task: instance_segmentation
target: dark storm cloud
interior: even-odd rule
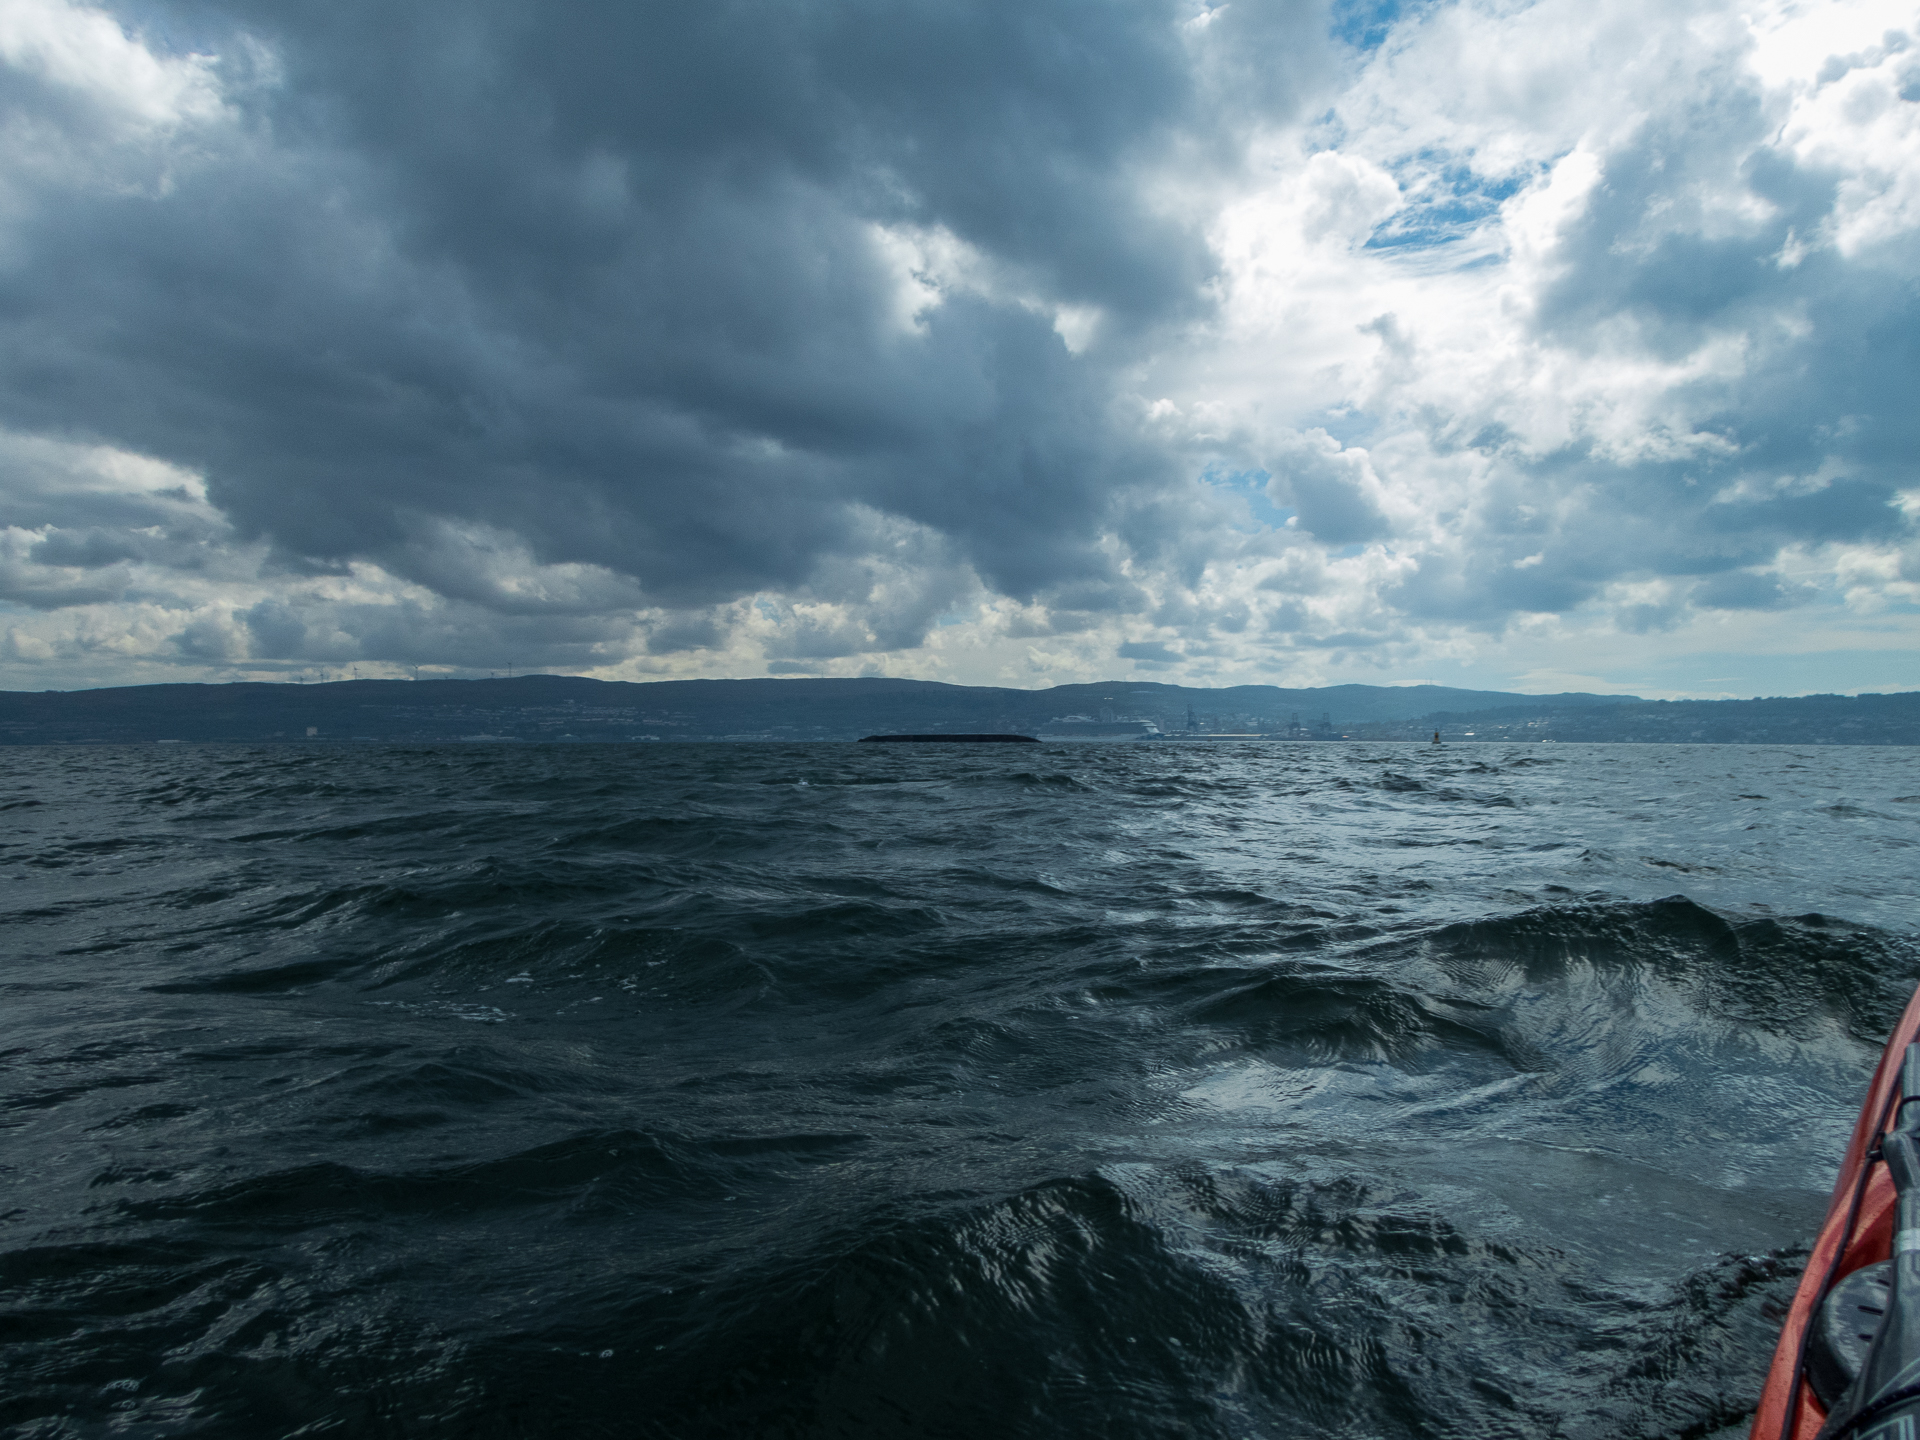
[[[1328,545],[1341,546],[1385,538],[1392,528],[1374,497],[1380,486],[1362,455],[1338,451],[1322,431],[1318,442],[1306,438],[1269,462],[1274,473],[1266,489],[1276,505],[1293,507],[1298,528]]]
[[[1651,125],[1638,141],[1610,160],[1588,208],[1567,234],[1568,266],[1539,308],[1542,335],[1584,349],[1601,329],[1629,327],[1639,345],[1663,359],[1679,358],[1719,336],[1746,334],[1752,355],[1736,379],[1701,378],[1690,386],[1699,429],[1726,437],[1734,452],[1681,465],[1634,467],[1626,525],[1664,524],[1674,539],[1665,547],[1646,537],[1649,566],[1686,570],[1661,554],[1679,548],[1755,553],[1788,544],[1890,539],[1908,529],[1895,494],[1913,481],[1913,456],[1920,447],[1920,408],[1909,402],[1920,386],[1920,297],[1910,280],[1907,237],[1844,255],[1829,243],[1796,255],[1796,242],[1833,231],[1840,178],[1766,146],[1778,119],[1764,111],[1749,87],[1712,76],[1711,104],[1684,112],[1685,124]],[[1760,214],[1739,224],[1691,212],[1692,196],[1736,176]],[[1657,493],[1666,499],[1656,512],[1634,503]]]
[[[1732,571],[1712,578],[1695,588],[1689,598],[1694,604],[1710,608],[1734,610],[1759,610],[1783,608],[1805,598],[1805,588],[1783,583],[1778,576],[1742,571]]]
[[[91,569],[97,569],[120,561],[144,557],[143,549],[125,532],[88,528],[80,530],[51,530],[28,550],[28,559],[35,565]]]
[[[1113,425],[1109,365],[1199,313],[1210,263],[1199,225],[1154,204],[1143,179],[1182,149],[1201,153],[1252,106],[1283,113],[1322,28],[1314,6],[1242,4],[1195,40],[1178,5],[1055,0],[906,6],[845,2],[660,5],[487,3],[172,6],[153,33],[195,36],[220,51],[237,119],[150,187],[76,186],[49,175],[14,231],[15,260],[0,273],[0,422],[22,431],[97,439],[195,468],[242,537],[265,538],[295,571],[366,557],[440,592],[496,611],[710,606],[759,589],[804,589],[838,558],[865,553],[872,511],[933,530],[993,588],[1018,598],[1117,582],[1103,536],[1176,479],[1170,463]],[[511,537],[539,565],[591,564],[630,581],[539,603],[475,570],[446,527]],[[912,326],[876,226],[970,248],[984,280],[946,289]],[[1096,344],[1076,357],[1053,327],[1057,306],[1100,313]],[[288,621],[261,614],[247,625],[268,648],[293,643]],[[48,538],[46,554],[103,555],[121,541]],[[1291,58],[1252,67],[1250,40]],[[246,74],[246,36],[272,52]],[[55,103],[20,92],[16,109]]]
[[[1808,598],[1804,588],[1745,573],[1744,567],[1764,566],[1792,546],[1898,539],[1912,529],[1895,502],[1893,479],[1814,482],[1797,491],[1773,472],[1747,470],[1744,457],[1624,466],[1583,454],[1513,466],[1504,485],[1490,485],[1460,526],[1461,544],[1423,557],[1414,572],[1387,592],[1394,604],[1413,614],[1472,623],[1499,623],[1514,612],[1565,613],[1596,599],[1615,581],[1655,577],[1710,580],[1693,592],[1696,603],[1711,608],[1772,608]],[[1757,458],[1768,454],[1764,439],[1750,447]],[[1802,412],[1810,428],[1819,417]]]
[[[414,600],[373,604],[298,605],[270,599],[234,614],[230,623],[202,620],[188,627],[176,644],[206,659],[236,659],[250,653],[286,661],[339,665],[354,662],[385,662],[404,667],[428,660],[436,664],[485,671],[526,664],[583,669],[607,662],[610,649],[622,655],[635,643],[632,624],[613,617],[507,615],[460,601],[427,605]]]
[[[1162,642],[1124,642],[1117,649],[1117,657],[1148,665],[1169,665],[1177,663],[1184,657]]]
[[[1068,0],[659,6],[163,0],[116,12],[161,54],[160,75],[95,11],[22,0],[46,47],[12,41],[0,73],[0,178],[10,199],[0,282],[0,598],[41,613],[114,601],[116,608],[0,635],[0,658],[174,649],[198,664],[386,662],[820,670],[941,640],[926,665],[1179,664],[1195,675],[1280,662],[1303,646],[1399,655],[1454,627],[1496,635],[1516,614],[1605,612],[1648,634],[1695,613],[1783,610],[1911,576],[1920,308],[1901,215],[1846,230],[1875,183],[1897,198],[1898,123],[1866,149],[1846,142],[1867,92],[1802,124],[1815,92],[1765,79],[1742,44],[1674,14],[1661,34],[1685,51],[1685,93],[1630,81],[1602,127],[1554,88],[1570,43],[1552,5],[1421,7],[1372,58],[1330,50],[1320,5]],[[1414,64],[1417,31],[1508,25],[1517,41]],[[1896,122],[1910,104],[1885,45],[1819,84],[1879,84]],[[1496,52],[1527,104],[1489,101],[1477,67]],[[1475,150],[1519,156],[1480,175]]]
[[[129,578],[125,572],[91,570],[81,571],[49,565],[42,560],[23,565],[10,556],[0,555],[0,599],[37,610],[47,610],[114,601],[124,594]]]

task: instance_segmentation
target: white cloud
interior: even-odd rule
[[[181,167],[202,162],[207,146],[229,143],[236,116],[224,97],[216,56],[159,54],[106,10],[54,0],[0,0],[0,72],[7,82],[0,94],[0,214],[45,203],[47,190],[70,193],[92,190],[159,196],[169,192]]]
[[[215,118],[223,108],[209,57],[158,55],[105,10],[56,0],[6,0],[0,7],[0,61],[19,75],[41,81],[82,100],[87,107],[129,129],[162,130]]]

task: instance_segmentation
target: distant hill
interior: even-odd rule
[[[1597,711],[1564,709],[1542,713],[1531,707],[1503,707],[1475,713],[1439,713],[1424,720],[1456,738],[1497,739],[1542,739],[1589,742],[1920,745],[1920,692],[1890,694],[1828,695],[1716,701],[1636,701]],[[1389,738],[1383,726],[1357,727],[1369,737]]]
[[[1637,697],[1570,694],[1535,696],[1434,686],[1239,687],[1203,689],[1139,681],[1065,685],[1034,691],[890,679],[772,679],[623,682],[536,675],[511,679],[154,685],[69,692],[0,692],[0,744],[135,743],[167,740],[239,742],[517,740],[525,741],[740,740],[846,740],[877,732],[1004,732],[1083,737],[1165,735],[1194,740],[1234,734],[1299,739],[1420,738],[1437,727],[1455,738],[1598,740],[1721,740],[1904,744],[1920,742],[1920,695],[1815,696],[1796,699],[1710,702],[1648,702]]]
[[[69,692],[0,692],[0,743],[99,743],[177,740],[303,740],[310,728],[322,739],[436,740],[484,736],[520,739],[850,739],[876,731],[989,731],[1141,734],[1153,729],[1210,732],[1299,730],[1408,719],[1441,709],[1459,711],[1533,702],[1533,697],[1432,686],[1388,687],[1353,685],[1294,691],[1265,686],[1201,689],[1144,682],[1066,685],[1038,691],[888,679],[745,679],[633,683],[536,675],[510,679],[153,685]],[[1569,695],[1539,698],[1561,707],[1619,704],[1619,697]]]

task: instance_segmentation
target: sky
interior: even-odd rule
[[[1418,0],[1326,5],[1255,0],[709,0],[697,5],[558,0],[0,2],[0,688],[549,671],[614,679],[871,674],[1026,687],[1117,677],[1201,685],[1374,683],[1702,697],[1920,689],[1920,7],[1911,0]]]

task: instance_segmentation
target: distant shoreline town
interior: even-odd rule
[[[1669,702],[1579,693],[1537,696],[1434,686],[1236,687],[1205,689],[1130,680],[1030,690],[885,679],[784,679],[617,682],[565,676],[533,675],[487,680],[353,680],[325,683],[172,684],[61,692],[0,691],[0,744],[439,742],[851,741],[876,732],[1021,734],[1045,740],[1180,743],[1428,740],[1436,730],[1447,741],[1920,745],[1920,692]]]

